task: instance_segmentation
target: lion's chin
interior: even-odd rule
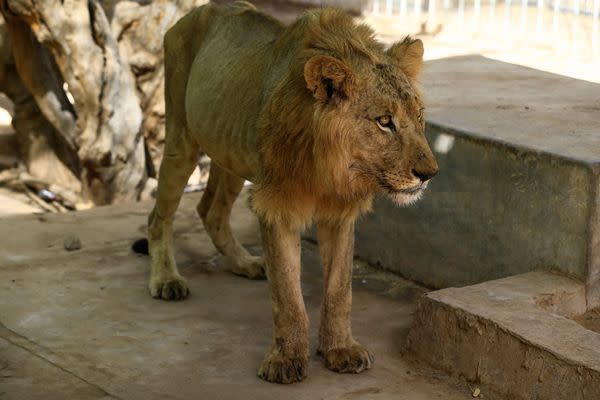
[[[399,206],[409,206],[415,203],[422,198],[424,192],[427,187],[427,182],[423,184],[418,189],[414,190],[405,190],[394,192],[388,192],[388,196]]]
[[[392,200],[398,206],[409,206],[415,203],[420,200],[423,194],[424,189],[419,190],[419,191],[409,194],[404,193],[400,192],[394,193],[390,193],[389,196]]]

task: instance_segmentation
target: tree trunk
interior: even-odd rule
[[[143,138],[141,129],[142,113],[136,92],[135,80],[127,62],[121,56],[107,18],[100,4],[95,0],[35,0],[1,0],[1,6],[12,42],[12,51],[17,71],[24,85],[33,96],[44,116],[58,133],[65,146],[71,148],[76,152],[81,170],[80,177],[84,197],[98,205],[137,199],[146,181],[146,170]]]
[[[14,59],[12,55],[12,44],[6,30],[4,20],[0,17],[0,90],[13,102],[13,125],[17,134],[16,138],[18,145],[18,159],[22,161],[30,174],[41,181],[56,183],[60,182],[60,187],[74,193],[81,192],[81,185],[78,178],[80,167],[76,152],[72,146],[65,142],[60,134],[41,112],[34,98],[24,85],[17,72]]]
[[[7,35],[0,31],[2,38],[10,37],[11,46],[4,43],[0,48],[0,59],[4,58],[5,79],[0,79],[0,87],[15,103],[14,125],[21,142],[21,154],[31,174],[50,183],[77,185],[80,179],[83,195],[97,205],[136,199],[145,194],[155,181],[146,179],[154,177],[162,158],[165,134],[163,43],[164,34],[179,18],[206,0],[76,0],[0,0],[1,11],[6,20]]]
[[[112,14],[111,21],[112,30],[115,37],[119,38],[119,50],[123,57],[127,59],[136,78],[138,93],[144,116],[142,128],[150,158],[148,171],[150,176],[154,177],[162,159],[165,136],[164,70],[163,37],[167,30],[183,16],[196,7],[206,3],[206,0],[155,0],[150,3],[124,1],[104,0],[102,4],[107,11],[108,16]]]

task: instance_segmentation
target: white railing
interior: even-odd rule
[[[569,54],[582,59],[600,59],[600,35],[599,31],[600,17],[600,0],[417,0],[370,0],[365,13],[367,17],[396,20],[395,26],[406,28],[408,33],[414,33],[414,29],[427,32],[441,31],[464,37],[496,41],[524,48],[532,48],[540,51],[555,50],[557,54]]]

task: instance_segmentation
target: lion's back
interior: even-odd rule
[[[186,124],[190,133],[198,140],[203,150],[222,166],[248,179],[257,166],[256,141],[257,137],[256,124],[260,112],[263,83],[271,62],[273,43],[283,28],[279,22],[257,11],[249,3],[239,2],[231,6],[209,4],[194,11],[185,27],[185,34],[189,39],[185,52],[191,52],[188,57],[188,77],[185,89],[185,104]],[[177,32],[179,41],[183,34]]]

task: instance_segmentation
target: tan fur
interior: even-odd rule
[[[386,52],[368,27],[356,24],[342,11],[331,9],[309,11],[288,28],[242,1],[228,7],[210,4],[188,14],[167,33],[165,43],[167,142],[159,176],[158,199],[149,220],[149,239],[152,264],[149,288],[152,296],[168,300],[185,298],[189,291],[175,264],[171,242],[173,216],[200,148],[211,156],[212,166],[207,189],[197,209],[215,246],[230,260],[234,272],[254,279],[264,275],[262,259],[250,255],[233,237],[229,223],[230,210],[246,179],[254,182],[251,204],[260,221],[266,271],[271,289],[274,328],[272,346],[260,368],[259,376],[271,382],[290,383],[305,378],[308,361],[308,322],[300,287],[300,230],[316,221],[324,272],[324,292],[318,351],[328,368],[340,372],[359,372],[372,366],[373,356],[352,338],[350,319],[354,221],[358,215],[369,210],[374,194],[385,194],[401,205],[416,201],[438,168],[423,133],[422,100],[415,81],[422,67],[423,43],[407,38]]]

